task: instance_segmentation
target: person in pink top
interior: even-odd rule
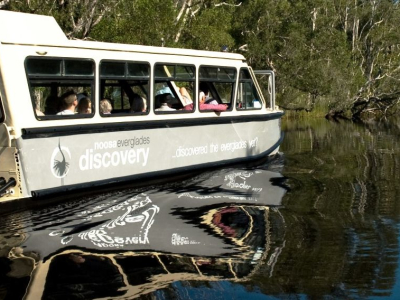
[[[205,103],[206,99],[204,93],[199,93],[203,95],[204,95],[202,98],[199,98],[199,107],[201,111],[206,110],[210,110],[218,112],[225,111],[227,110],[228,106],[227,104],[207,104]],[[190,99],[190,95],[184,87],[181,87],[179,90],[182,96],[187,98]],[[187,105],[182,109],[186,110],[190,110],[189,111],[193,110],[193,103],[190,103],[192,104]]]

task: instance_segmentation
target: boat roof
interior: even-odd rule
[[[0,10],[0,44],[10,44],[40,46],[54,47],[75,48],[116,51],[133,52],[149,53],[173,55],[196,56],[242,60],[245,60],[244,56],[240,54],[223,52],[208,51],[178,48],[161,47],[137,45],[78,40],[69,40],[56,21],[53,16],[38,15]]]

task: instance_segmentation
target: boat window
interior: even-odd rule
[[[46,120],[70,118],[91,118],[94,114],[94,103],[93,99],[94,93],[94,75],[95,65],[93,61],[89,59],[46,58],[38,57],[28,57],[25,62],[25,68],[28,78],[33,108],[35,115],[38,120]]]
[[[243,67],[240,71],[238,90],[236,104],[236,108],[239,110],[247,110],[262,109],[262,101],[258,93],[250,74],[249,70]]]
[[[149,93],[150,65],[146,62],[111,61],[103,60],[100,64],[100,102],[99,104],[101,116],[105,117],[135,115],[141,115],[148,114],[149,110]]]
[[[209,105],[205,106],[201,105],[200,108],[201,111],[213,111],[210,105],[219,105],[223,104],[227,106],[227,110],[231,110],[232,106],[236,80],[236,69],[231,67],[202,66],[201,66],[199,70],[199,101],[205,99],[204,103]]]
[[[154,68],[154,108],[156,114],[171,113],[177,113],[194,112],[194,107],[193,103],[195,87],[195,67],[191,65],[172,64],[162,63],[157,63]]]

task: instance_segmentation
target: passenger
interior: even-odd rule
[[[191,98],[189,93],[187,91],[185,87],[181,87],[179,90],[179,91],[184,99],[189,99],[189,101],[185,100],[189,103],[184,106],[183,109],[184,110],[192,111],[193,109],[193,102]]]
[[[45,109],[44,111],[45,115],[54,115],[58,113],[56,112],[59,112],[60,101],[58,97],[56,96],[51,96],[51,95],[47,97],[45,103]]]
[[[146,112],[147,110],[147,103],[146,99],[137,94],[135,94],[131,102],[130,112]]]
[[[165,94],[167,93],[172,94],[171,90],[167,85],[163,85],[163,87],[156,92],[156,95],[160,95]]]
[[[161,107],[161,99],[163,99],[165,97],[169,97],[170,94],[168,93],[164,94],[159,94],[155,96],[154,104],[154,108],[157,109]]]
[[[228,105],[226,104],[214,104],[208,103],[210,104],[205,103],[206,100],[204,99],[199,101],[199,107],[201,111],[206,110],[211,110],[219,112],[222,111],[226,111],[228,107]]]
[[[161,96],[161,97],[160,101],[161,105],[160,107],[155,109],[155,111],[175,111],[175,109],[170,107],[170,106],[168,102],[168,95],[170,94],[164,94],[159,96]]]
[[[79,103],[81,99],[85,98],[89,98],[87,93],[85,92],[77,94],[78,103]]]
[[[100,101],[100,110],[101,114],[111,114],[112,108],[111,102],[107,99],[104,99]]]
[[[219,103],[209,95],[209,89],[207,84],[203,82],[201,82],[199,87],[200,91],[199,96],[199,101],[205,103],[205,104],[209,104],[218,105]]]
[[[179,87],[179,91],[182,96],[183,100],[183,106],[186,106],[192,104],[193,102],[190,96],[190,95],[185,87],[181,87],[180,89]]]
[[[75,110],[78,104],[77,97],[76,93],[74,91],[70,90],[71,91],[68,91],[61,96],[61,101],[62,109],[64,109],[56,114],[58,115],[71,115],[75,114]]]
[[[77,108],[77,112],[80,114],[91,114],[92,112],[92,107],[91,100],[87,97],[85,97],[80,99]]]
[[[204,82],[200,83],[199,88],[199,102],[205,102],[206,98],[206,92],[208,97],[209,90],[208,92],[208,86],[204,83],[202,83]]]
[[[199,94],[199,106],[200,110],[212,110],[217,112],[226,111],[229,105],[225,104],[220,104],[215,100],[209,102],[211,103],[205,103],[207,100],[208,91],[208,87],[205,85],[203,88],[205,92],[201,91]],[[189,110],[189,111],[193,110],[193,104],[194,103],[186,105],[183,109],[185,110]],[[185,88],[181,88],[180,91],[183,97],[185,95],[189,96]],[[202,85],[201,83],[200,86]]]

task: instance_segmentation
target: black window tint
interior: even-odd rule
[[[218,68],[218,79],[224,81],[230,81],[235,80],[236,69],[226,68]]]
[[[259,95],[254,84],[249,72],[247,69],[241,69],[240,74],[240,81],[239,83],[236,104],[236,108],[239,110],[257,109],[261,109],[262,103]]]
[[[128,76],[133,77],[149,77],[149,66],[148,64],[134,63],[128,63]]]
[[[217,68],[209,67],[201,67],[199,73],[200,73],[199,75],[200,79],[217,79],[217,77],[218,73]]]
[[[194,79],[195,75],[195,68],[191,66],[178,66],[180,65],[176,66],[176,79]]]
[[[174,77],[174,66],[168,65],[160,64],[155,66],[155,77],[158,78],[169,78]]]
[[[35,115],[38,120],[89,118],[93,116],[95,107],[93,101],[94,83],[94,62],[86,58],[79,59],[63,58],[49,58],[28,57],[25,62],[26,71],[28,78],[33,110]],[[89,99],[89,104],[86,100],[82,102],[80,106],[74,107],[75,113],[68,115],[58,115],[58,113],[66,109],[71,110],[70,103],[64,102],[63,94],[72,91],[82,98],[85,97]]]
[[[115,62],[102,62],[100,66],[100,74],[103,76],[124,77],[125,75],[125,63]]]
[[[249,71],[245,69],[242,69],[240,73],[240,80],[251,80],[251,77]]]
[[[62,60],[52,59],[41,59],[29,58],[26,63],[27,73],[30,75],[46,75],[61,76],[61,72]]]
[[[80,75],[93,76],[94,74],[94,64],[92,61],[76,60],[67,60],[63,63],[65,63],[65,75]]]
[[[232,110],[233,106],[233,98],[235,89],[236,81],[236,68],[230,67],[206,66],[201,66],[199,70],[200,77],[199,80],[199,101],[204,101],[204,104],[227,104],[227,111]],[[205,105],[200,102],[200,111],[205,110],[212,110],[208,105],[204,110]]]
[[[201,67],[199,72],[200,74],[200,80],[215,81],[220,81],[231,82],[235,81],[236,72],[235,68],[214,67]]]
[[[193,100],[195,93],[195,86],[196,70],[194,66],[190,65],[172,64],[159,63],[154,66],[155,80],[153,87],[155,96],[153,100],[155,113],[178,113],[193,112],[194,108]]]
[[[124,116],[141,115],[149,113],[149,100],[148,98],[149,92],[150,64],[146,62],[111,61],[110,61],[102,61],[100,64],[100,100],[107,99],[112,108],[110,112],[103,112],[100,106],[100,114],[104,117]]]

